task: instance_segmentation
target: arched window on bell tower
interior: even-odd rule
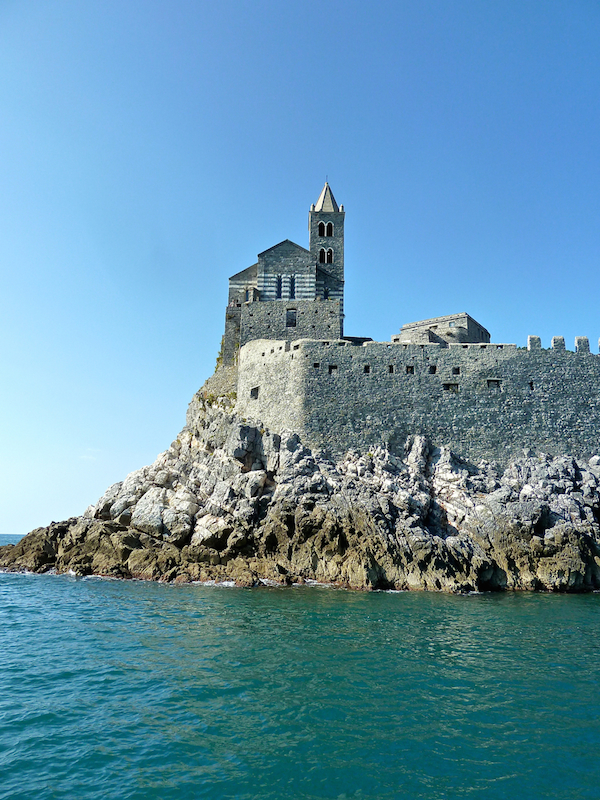
[[[326,227],[324,222],[320,222],[318,226],[318,234],[321,238],[325,236]]]
[[[327,262],[325,263],[332,264],[333,262],[333,251],[330,247],[327,251],[326,258],[327,256]]]
[[[332,237],[334,234],[333,224],[332,222],[328,222],[326,226],[326,234],[324,234],[328,237]]]
[[[319,252],[319,263],[326,263],[326,252],[324,248],[321,248]]]

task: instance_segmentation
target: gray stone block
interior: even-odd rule
[[[588,337],[580,336],[575,338],[575,351],[578,353],[590,353],[590,348],[589,341]]]

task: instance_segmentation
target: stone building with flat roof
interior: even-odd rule
[[[417,322],[403,324],[399,335],[392,336],[392,343],[413,343],[417,344],[436,343],[446,346],[457,343],[490,343],[490,332],[467,314],[463,313],[438,317]]]

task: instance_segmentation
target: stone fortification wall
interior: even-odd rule
[[[342,336],[340,302],[336,300],[321,301],[299,300],[274,301],[265,303],[250,303],[242,305],[241,312],[240,343],[243,345],[259,337],[266,336],[273,339],[284,339],[289,341],[302,338],[338,338]]]
[[[241,314],[241,306],[228,306],[226,310],[225,319],[225,329],[221,345],[220,360],[221,365],[227,366],[235,364],[239,350],[240,344]]]
[[[251,341],[240,350],[238,370],[238,400],[241,386],[247,402],[240,404],[243,408],[242,416],[256,417],[256,411],[260,408],[268,409],[268,422],[276,433],[285,429],[297,432],[304,429],[305,425],[304,413],[305,367],[298,354],[298,345],[287,341],[277,341],[264,339]]]
[[[600,357],[585,351],[522,349],[510,344],[425,345],[370,343],[360,346],[333,340],[328,342],[296,341],[286,352],[284,342],[252,343],[243,348],[238,385],[238,413],[259,419],[275,430],[284,427],[296,429],[311,446],[323,448],[337,456],[352,448],[367,451],[381,443],[399,451],[409,435],[423,434],[439,445],[445,444],[470,461],[486,459],[505,463],[527,446],[554,455],[567,454],[584,457],[600,453]],[[289,400],[282,403],[279,396],[285,392]],[[251,389],[258,389],[258,397],[251,397]]]

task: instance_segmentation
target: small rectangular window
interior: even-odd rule
[[[330,375],[335,374],[337,374],[337,369],[338,369],[337,365],[331,365],[330,363],[328,371]]]
[[[369,374],[370,372],[370,366],[368,365],[364,365],[364,372],[365,374]]]
[[[455,393],[459,391],[459,385],[456,383],[444,383],[443,386],[443,390],[446,391],[453,392]]]
[[[317,369],[320,367],[320,362],[314,362],[313,365],[314,368]]]
[[[299,349],[299,345],[294,345],[293,348],[294,350],[298,350]]]
[[[297,318],[295,309],[287,309],[286,314],[286,327],[296,327]]]
[[[414,374],[415,369],[414,366],[415,365],[407,365],[406,368],[406,374]]]
[[[460,373],[460,367],[453,367],[452,370],[452,375],[459,375]]]
[[[489,389],[499,390],[501,387],[501,381],[497,379],[488,379],[487,381],[487,385]]]
[[[429,368],[429,374],[436,374],[437,370],[437,366],[433,365],[430,365]]]
[[[250,397],[253,399],[257,399],[259,395],[259,387],[255,387],[251,389],[250,393]]]
[[[388,369],[389,374],[393,374],[394,372],[394,366],[389,364]]]

